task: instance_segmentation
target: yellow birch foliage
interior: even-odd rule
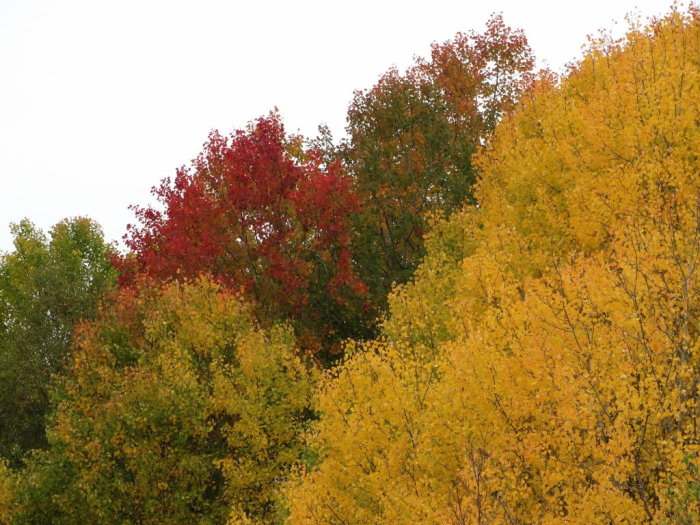
[[[310,440],[324,459],[317,468],[301,473],[287,489],[292,523],[354,524],[437,523],[441,524],[532,523],[697,523],[700,519],[700,361],[699,324],[700,202],[700,22],[696,8],[633,27],[623,41],[594,40],[582,61],[558,83],[547,77],[534,85],[515,112],[503,121],[479,161],[482,177],[477,194],[478,203],[439,226],[417,279],[392,297],[392,315],[385,325],[385,340],[351,352],[343,367],[325,378],[318,396],[322,418]]]
[[[295,354],[292,331],[275,327],[264,333],[253,324],[249,310],[232,294],[203,278],[186,284],[143,285],[137,290],[123,290],[97,320],[80,328],[71,364],[49,434],[50,450],[34,458],[23,474],[17,523],[219,523],[246,519],[245,523],[276,523],[283,519],[285,510],[279,503],[278,486],[305,451],[300,437],[312,413],[312,377]]]

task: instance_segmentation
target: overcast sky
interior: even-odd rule
[[[448,40],[458,31],[482,30],[490,12],[501,11],[507,24],[524,29],[539,62],[558,70],[578,56],[588,34],[624,25],[624,15],[633,10],[644,16],[668,12],[670,0],[567,0],[415,1],[353,0],[291,1],[59,0],[0,0],[0,250],[12,249],[9,224],[26,217],[45,229],[66,216],[90,216],[102,225],[109,240],[120,239],[133,216],[127,205],[152,203],[149,188],[197,155],[211,128],[229,132],[278,106],[288,130],[313,135],[320,123],[327,123],[336,136],[343,134],[345,114],[353,90],[368,88],[390,66],[406,67],[415,55],[426,56],[431,42]]]

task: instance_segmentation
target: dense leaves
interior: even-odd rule
[[[325,379],[318,398],[323,416],[312,439],[325,459],[288,489],[292,523],[696,523],[700,506],[700,438],[698,431],[700,384],[700,285],[697,270],[700,259],[699,113],[700,99],[700,19],[695,8],[632,30],[623,42],[595,41],[584,58],[559,85],[546,76],[534,85],[517,110],[501,124],[479,162],[482,175],[475,206],[457,214],[432,231],[428,256],[415,282],[396,291],[384,339],[355,351],[345,364]]]
[[[69,358],[69,351],[74,324],[81,319],[91,318],[96,312],[100,297],[113,287],[116,273],[106,258],[111,249],[105,242],[100,228],[89,219],[79,218],[63,221],[52,228],[49,238],[27,220],[12,226],[15,250],[0,257],[0,455],[17,465],[26,451],[45,446],[44,419],[49,406],[48,399],[52,374],[60,371]]]
[[[278,115],[257,120],[247,131],[240,130],[228,137],[213,133],[190,169],[180,169],[174,181],[166,180],[153,192],[165,210],[136,208],[141,227],[131,227],[126,243],[135,255],[120,262],[125,282],[135,273],[143,273],[158,279],[186,278],[209,272],[233,290],[241,290],[255,305],[260,319],[267,322],[290,318],[308,347],[327,345],[363,331],[360,320],[366,314],[365,285],[356,277],[350,247],[352,234],[350,213],[357,213],[358,204],[338,161],[325,166],[318,152],[300,150],[297,140],[288,140]]]
[[[204,279],[191,283],[156,286],[143,284],[120,293],[94,322],[81,325],[70,371],[65,378],[49,437],[52,450],[35,456],[17,490],[20,504],[16,519],[20,523],[221,523],[229,519],[257,523],[276,523],[283,517],[284,509],[278,502],[276,486],[305,452],[298,437],[312,414],[311,375],[294,353],[294,339],[289,330],[277,326],[265,334],[253,325],[248,309],[236,297]]]
[[[533,61],[523,35],[493,16],[483,34],[456,35],[403,74],[391,69],[372,90],[357,93],[349,112],[349,141],[335,146],[327,129],[313,142],[287,135],[275,114],[225,138],[214,132],[193,165],[153,191],[161,207],[136,208],[140,224],[126,236],[131,254],[115,258],[122,286],[95,304],[112,279],[110,268],[100,279],[105,244],[77,242],[95,227],[85,220],[57,225],[50,243],[26,222],[17,227],[17,251],[4,257],[0,269],[2,386],[12,393],[5,406],[34,396],[34,371],[21,369],[23,355],[33,356],[43,393],[53,391],[47,449],[32,452],[19,469],[18,452],[0,460],[0,523],[27,523],[434,524],[694,524],[700,515],[700,10],[694,7],[631,27],[624,40],[592,39],[583,59],[559,79],[550,73],[529,74]],[[318,363],[303,351],[343,348],[345,357],[318,377]],[[0,439],[17,444],[16,429],[44,427],[7,411]],[[389,316],[371,325],[393,283],[388,299]],[[20,452],[39,445],[21,443]]]
[[[357,92],[348,112],[349,141],[340,147],[334,146],[327,129],[305,151],[302,137],[287,136],[277,114],[259,120],[228,137],[213,133],[190,169],[180,169],[174,181],[166,180],[153,192],[163,208],[136,208],[140,226],[130,228],[127,244],[135,257],[121,262],[125,282],[135,273],[144,273],[159,279],[193,277],[207,271],[235,290],[243,289],[262,321],[292,319],[303,346],[334,352],[340,339],[366,337],[374,332],[373,317],[383,310],[391,285],[409,280],[424,253],[423,236],[431,217],[452,212],[472,200],[471,191],[476,176],[470,157],[490,134],[501,115],[512,108],[534,61],[523,33],[507,27],[500,16],[492,17],[484,33],[458,34],[455,39],[433,47],[430,60],[419,60],[403,75],[391,69],[372,90]]]
[[[15,479],[16,475],[9,469],[4,459],[0,459],[0,523],[10,523],[16,507],[14,499],[15,497]]]
[[[403,74],[395,69],[389,70],[372,89],[356,93],[348,112],[348,141],[343,153],[354,179],[363,208],[357,224],[358,238],[355,249],[366,282],[371,285],[376,302],[382,304],[394,282],[406,282],[412,275],[424,254],[423,237],[432,216],[450,213],[473,201],[472,188],[477,176],[471,156],[490,134],[502,114],[514,106],[522,85],[533,66],[533,58],[524,34],[507,27],[500,16],[492,16],[484,33],[462,33],[442,44],[433,44],[431,58],[419,60]]]

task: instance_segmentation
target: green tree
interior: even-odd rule
[[[77,320],[94,317],[100,297],[114,285],[116,273],[106,257],[113,250],[104,240],[100,226],[86,218],[76,218],[63,221],[53,227],[48,238],[27,219],[12,226],[15,250],[0,256],[0,454],[17,467],[27,450],[44,447],[46,443],[44,421],[48,409],[51,376],[62,369],[67,360],[74,326]]]

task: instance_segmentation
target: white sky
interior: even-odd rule
[[[524,29],[537,58],[556,70],[578,56],[587,36],[601,28],[611,28],[631,10],[646,16],[667,13],[671,0],[493,0],[489,2],[438,0],[267,1],[161,0],[0,0],[0,251],[12,248],[9,223],[27,217],[45,230],[64,217],[86,215],[101,223],[109,240],[120,239],[133,216],[127,205],[153,202],[148,189],[196,156],[211,129],[229,132],[278,106],[288,130],[314,135],[319,123],[327,123],[336,137],[343,134],[345,114],[353,90],[369,88],[389,66],[407,67],[414,55],[425,56],[432,41],[445,41],[459,31],[482,30],[490,12],[501,11],[507,24]]]

